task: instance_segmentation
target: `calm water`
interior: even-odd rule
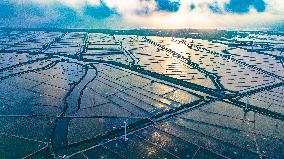
[[[284,35],[268,32],[225,32],[221,35],[188,34],[171,34],[175,37],[166,37],[171,33],[164,32],[157,34],[149,33],[112,31],[101,33],[66,31],[14,31],[2,30],[0,36],[0,158],[71,158],[75,159],[94,158],[277,158],[284,158],[284,62]],[[127,134],[125,142],[125,130]]]

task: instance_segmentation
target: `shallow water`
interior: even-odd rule
[[[12,31],[2,30],[0,37],[0,158],[46,158],[50,157],[79,158],[280,158],[284,158],[284,124],[284,108],[283,101],[284,91],[283,36],[265,32],[254,33],[246,32],[247,36],[241,38],[237,35],[245,32],[236,32],[233,38],[224,37],[215,39],[150,36],[125,35],[104,33],[43,31]],[[125,128],[128,136],[125,142]]]

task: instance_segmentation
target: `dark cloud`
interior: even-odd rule
[[[146,8],[141,8],[135,11],[136,16],[137,15],[144,16],[151,14],[155,12],[163,11],[168,12],[177,12],[179,10],[180,4],[180,0],[176,1],[164,0],[155,0],[157,7],[154,11],[152,8],[144,7]],[[141,0],[144,1],[148,1],[146,0]]]
[[[30,16],[43,17],[45,16],[45,12],[44,9],[35,5],[25,5],[24,7],[23,5],[23,10],[21,10],[22,12],[23,13]],[[20,14],[22,13],[18,13],[18,15]]]
[[[230,0],[230,2],[229,3],[225,5],[225,9],[227,12],[234,13],[242,14],[250,12],[249,11],[250,7],[254,7],[255,8],[257,12],[264,12],[266,8],[266,2],[265,4],[264,0]]]
[[[101,5],[97,6],[85,6],[83,9],[84,15],[91,17],[95,19],[103,19],[111,16],[115,14],[119,14],[114,10],[109,8],[103,3]]]
[[[13,18],[16,14],[16,8],[12,3],[4,2],[0,2],[0,18],[3,19]]]
[[[212,4],[208,4],[208,8],[214,13],[221,14],[224,12],[222,10],[216,2]]]
[[[169,0],[156,0],[157,5],[159,10],[171,12],[175,12],[178,11],[178,10],[180,6],[180,1],[177,1],[173,2]]]
[[[189,4],[191,5],[189,7],[191,11],[192,11],[197,7],[193,4]]]
[[[59,16],[53,21],[51,21],[52,24],[56,26],[63,26],[61,25],[69,26],[77,24],[75,23],[80,23],[82,20],[74,10],[68,7],[61,5],[60,5],[55,8],[55,9]]]

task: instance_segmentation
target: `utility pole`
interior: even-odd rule
[[[124,138],[126,142],[128,140],[127,135],[127,123],[128,122],[124,121],[124,135],[125,133]]]
[[[248,95],[247,100],[245,108],[245,111],[249,110],[248,109],[249,97]]]

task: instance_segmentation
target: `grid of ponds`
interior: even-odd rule
[[[284,91],[284,69],[283,64],[284,36],[265,32],[238,32],[232,38],[206,39],[114,34],[85,32],[59,31],[13,31],[1,30],[0,36],[0,158],[66,158],[77,159],[100,158],[280,158],[284,158],[284,107],[283,103]]]

